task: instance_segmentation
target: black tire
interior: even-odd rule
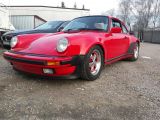
[[[99,77],[104,65],[104,57],[103,52],[101,48],[102,47],[96,46],[94,46],[94,48],[93,46],[85,57],[84,59],[84,63],[82,63],[81,68],[81,79],[82,79],[86,80],[91,81],[95,80]],[[89,67],[90,55],[91,57],[92,52],[94,52],[95,51],[99,51],[100,55],[99,57],[101,58],[101,67],[100,65],[99,70],[96,75],[91,74],[91,71]]]
[[[137,42],[135,45],[135,48],[133,50],[133,56],[132,57],[127,59],[127,60],[132,61],[137,61],[139,57],[139,46]],[[135,49],[137,49],[137,54],[135,50]],[[136,54],[138,55],[135,55]]]

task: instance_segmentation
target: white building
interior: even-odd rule
[[[14,30],[14,28],[10,22],[9,17],[9,13],[8,9],[4,4],[0,3],[0,36],[4,33],[11,30]]]
[[[56,7],[46,6],[9,6],[11,16],[12,15],[36,15],[48,21],[57,20],[70,20],[76,17],[89,15],[90,13],[89,9],[83,9],[67,8]]]
[[[47,21],[43,19],[36,15],[11,15],[10,18],[11,23],[12,23],[17,30],[21,30],[32,29],[46,22]]]
[[[20,26],[17,28],[19,29],[21,28],[21,24],[27,24],[29,26],[29,24],[34,24],[29,22],[31,22],[31,20],[27,21],[27,20],[22,19],[22,17],[28,19],[30,19],[26,17],[36,16],[41,19],[47,21],[55,21],[62,20],[66,21],[67,20],[71,20],[77,17],[84,16],[88,16],[90,14],[90,10],[89,9],[85,9],[69,8],[56,7],[48,6],[8,6],[9,10],[10,10],[11,20],[16,29],[16,26]],[[33,23],[37,25],[39,24],[35,23]],[[13,22],[14,19],[14,24]],[[17,19],[17,23],[16,21]],[[41,23],[40,21],[39,23]],[[29,29],[31,28],[27,28]]]

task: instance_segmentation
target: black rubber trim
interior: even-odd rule
[[[128,55],[129,54],[125,54],[118,56],[114,58],[112,58],[106,61],[106,62],[110,62],[120,58]]]
[[[105,62],[111,62],[118,59],[129,55],[134,55],[131,53],[128,53],[121,55],[111,59],[110,59]]]
[[[47,57],[54,58],[56,57],[51,55],[37,54],[31,53],[19,52],[10,50],[9,52],[12,53],[22,55],[34,56],[41,57]]]
[[[83,59],[84,59],[84,55],[79,55],[77,56],[73,56],[72,60],[70,61],[61,61],[61,65],[71,64],[72,66],[76,66],[82,63]]]
[[[131,43],[127,53],[130,54],[134,54],[134,48],[136,44],[136,42],[132,42],[134,43]]]
[[[45,61],[41,61],[29,60],[24,59],[20,58],[15,58],[8,56],[4,55],[4,57],[5,59],[17,62],[25,63],[39,65],[45,65],[47,63]]]
[[[76,66],[76,70],[75,71],[72,75],[79,77],[80,77],[81,70],[82,68],[82,64],[83,64],[86,62],[84,61],[85,55],[80,55],[78,56],[74,56],[76,57],[72,59],[72,65],[75,65]]]
[[[41,60],[35,61],[37,60],[31,60],[20,58],[16,58],[6,55],[4,55],[4,57],[5,59],[14,61],[18,62],[31,64],[42,65],[46,65],[46,62],[44,61],[39,61]],[[84,56],[82,55],[76,55],[78,56],[73,56],[72,60],[68,61],[61,61],[60,64],[63,65],[69,64],[73,66],[76,66],[81,64],[84,58]],[[33,56],[45,57],[49,57],[48,56],[42,55],[36,55],[38,54],[34,55],[36,54],[32,55],[30,53],[29,55]],[[25,53],[20,53],[18,54],[24,55],[28,55],[28,54]],[[13,51],[10,53],[16,53],[18,52],[13,52]],[[54,58],[54,56],[50,56],[50,57]]]

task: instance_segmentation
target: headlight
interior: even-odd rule
[[[57,46],[57,51],[60,52],[64,52],[67,48],[69,43],[67,38],[63,38],[59,40]]]
[[[11,48],[12,48],[16,46],[18,42],[18,38],[17,37],[13,37],[11,40],[10,44]]]

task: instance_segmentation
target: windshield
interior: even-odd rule
[[[39,30],[51,29],[55,29],[61,25],[63,23],[60,21],[51,21],[47,22],[41,25],[34,29]]]
[[[63,30],[63,31],[78,30],[94,30],[107,31],[108,27],[108,17],[102,16],[91,16],[87,17],[83,17],[77,18],[70,22]]]

